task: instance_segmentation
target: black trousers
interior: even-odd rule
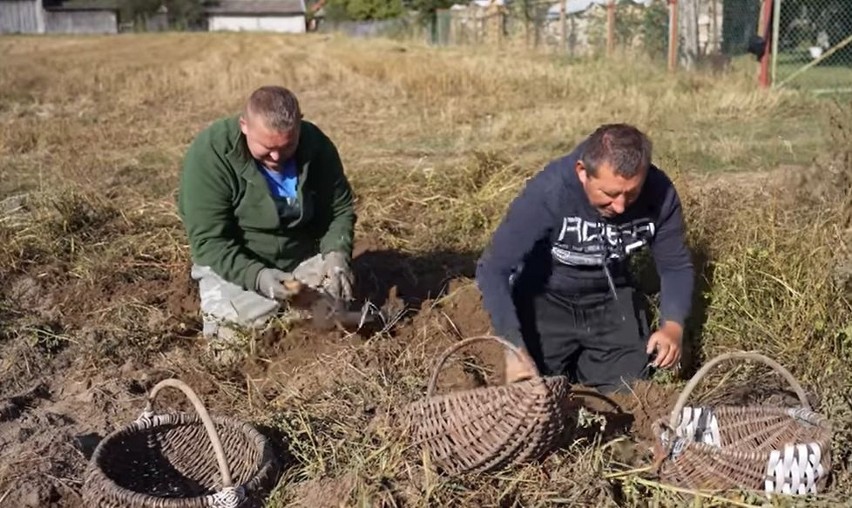
[[[616,290],[618,298],[600,299],[595,303],[557,301],[546,295],[539,295],[531,298],[515,297],[525,345],[543,375],[566,375],[574,383],[579,383],[605,393],[626,391],[629,384],[638,379],[647,379],[650,374],[649,364],[654,357],[645,353],[649,336],[648,309],[643,297],[629,286]]]

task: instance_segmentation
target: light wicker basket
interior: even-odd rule
[[[409,404],[404,411],[411,439],[427,453],[433,465],[447,474],[482,472],[510,466],[538,458],[558,444],[570,429],[569,381],[563,376],[540,377],[535,367],[515,346],[501,338],[493,336],[478,336],[460,341],[447,349],[440,358],[430,379],[426,397]],[[515,354],[537,374],[532,378],[506,385],[484,387],[436,395],[435,390],[438,375],[451,354],[472,343],[480,341],[495,341]]]
[[[151,389],[146,407],[140,418],[104,438],[96,448],[87,468],[82,495],[87,506],[103,508],[241,508],[261,506],[261,500],[274,481],[279,470],[279,465],[266,438],[250,425],[228,417],[215,416],[211,418],[197,395],[184,383],[176,379],[165,379]],[[155,414],[153,408],[155,397],[162,387],[177,387],[191,400],[197,414],[173,413]]]
[[[733,352],[718,356],[702,367],[684,388],[672,411],[668,422],[657,420],[652,427],[657,440],[655,456],[660,477],[664,482],[692,489],[740,489],[774,494],[810,495],[819,493],[825,486],[831,466],[830,458],[832,427],[826,418],[812,411],[802,388],[793,376],[776,362],[756,352]],[[783,376],[792,386],[800,401],[800,407],[740,406],[694,407],[685,406],[690,393],[711,368],[729,359],[755,360],[768,365]]]

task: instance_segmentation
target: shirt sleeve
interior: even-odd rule
[[[672,321],[684,326],[691,309],[694,284],[694,270],[691,256],[686,244],[684,222],[680,200],[674,186],[669,182],[658,223],[658,231],[651,248],[657,271],[660,277],[661,289],[660,318],[663,323]]]
[[[236,223],[232,201],[234,186],[229,180],[227,170],[212,148],[196,142],[191,146],[180,176],[179,209],[195,262],[208,266],[223,279],[252,291],[255,287],[256,277],[264,265],[247,252],[238,242],[235,235]]]
[[[330,139],[323,135],[323,146],[319,162],[322,166],[326,183],[331,194],[329,202],[330,209],[329,223],[326,231],[320,239],[320,249],[323,254],[336,251],[344,254],[347,258],[351,258],[354,242],[354,228],[357,218],[354,207],[354,194],[350,182],[345,174],[342,162],[337,148]]]
[[[539,240],[548,236],[556,222],[555,203],[557,194],[563,183],[555,181],[546,169],[530,179],[522,191],[510,205],[504,218],[495,230],[490,243],[477,263],[476,280],[483,297],[484,306],[490,316],[495,333],[518,346],[522,346],[520,326],[512,296],[510,277]],[[566,166],[563,170],[573,170]],[[560,171],[564,168],[553,168]]]

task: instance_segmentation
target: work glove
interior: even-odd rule
[[[334,251],[324,255],[322,269],[324,277],[328,280],[325,285],[326,290],[332,297],[340,300],[349,301],[353,299],[353,274],[348,262],[348,258],[342,252]]]
[[[283,300],[289,299],[296,294],[299,290],[284,284],[288,282],[295,282],[296,280],[292,273],[286,272],[272,268],[262,268],[258,274],[256,280],[256,291],[269,299]]]

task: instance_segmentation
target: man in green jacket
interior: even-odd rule
[[[250,94],[242,114],[218,119],[199,134],[189,147],[182,168],[178,201],[178,210],[188,236],[193,264],[190,276],[199,284],[204,337],[230,342],[237,330],[262,328],[293,294],[285,282],[297,280],[308,286],[321,289],[338,301],[347,302],[352,299],[353,274],[350,266],[356,217],[353,204],[353,194],[334,143],[315,125],[303,119],[297,98],[286,87],[264,86]]]

